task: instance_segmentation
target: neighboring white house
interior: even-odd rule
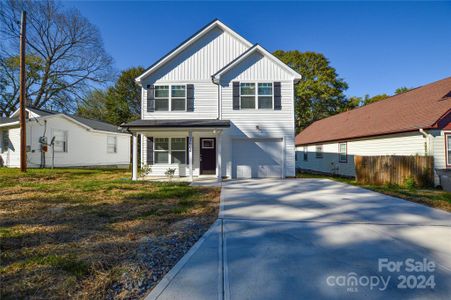
[[[444,175],[449,177],[451,169],[451,77],[426,85],[372,104],[317,121],[298,134],[296,138],[296,166],[300,169],[350,176],[355,176],[354,155],[365,156],[394,155],[406,156],[411,155],[428,155],[434,157],[435,180],[436,185],[445,184],[440,182],[440,176]]]
[[[258,44],[252,44],[218,20],[214,20],[154,64],[135,80],[142,86],[142,119],[121,125],[134,133],[134,145],[139,134],[142,140],[141,163],[151,165],[151,176],[162,176],[170,168],[174,168],[177,176],[214,176],[220,178],[282,177],[295,175],[294,112],[294,83],[302,77]],[[136,166],[132,175],[136,179]]]
[[[130,163],[130,134],[122,132],[118,127],[107,123],[52,111],[31,108],[27,108],[26,136],[27,144],[27,163],[29,167],[51,167],[53,162],[55,167],[128,167]],[[9,167],[20,167],[20,132],[18,116],[19,112],[17,110],[10,118],[0,118],[0,164]],[[45,137],[48,145],[54,137],[54,146],[42,147],[42,137]]]

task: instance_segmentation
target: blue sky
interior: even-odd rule
[[[86,1],[74,2],[65,1],[65,6],[78,8],[88,19],[98,27],[103,37],[106,49],[114,58],[116,68],[120,70],[133,66],[141,65],[147,67],[185,39],[214,18],[218,18],[253,43],[259,43],[270,51],[279,49],[321,52],[327,57],[340,76],[349,83],[348,95],[361,96],[368,94],[391,93],[400,86],[414,87],[440,79],[451,75],[451,2],[245,2],[131,2],[109,1],[91,2]]]

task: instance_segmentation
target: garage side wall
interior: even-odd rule
[[[225,74],[221,81],[221,97],[222,101],[221,110],[221,118],[227,120],[231,120],[231,128],[224,132],[223,143],[223,156],[224,160],[222,174],[230,177],[236,170],[232,173],[233,163],[233,153],[232,144],[234,139],[245,138],[279,139],[283,140],[281,147],[284,153],[279,153],[280,160],[284,157],[285,161],[284,170],[286,176],[295,176],[295,148],[294,139],[295,135],[294,120],[294,87],[292,75],[268,58],[257,53],[241,63]],[[281,110],[267,109],[233,109],[233,81],[244,82],[281,82]]]

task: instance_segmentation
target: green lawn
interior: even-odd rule
[[[383,186],[360,184],[354,179],[332,176],[322,175],[307,173],[298,173],[297,178],[325,178],[349,184],[358,186],[381,193],[397,197],[414,202],[437,208],[451,212],[451,193],[439,189],[429,188],[411,188],[395,185],[381,185]]]
[[[30,169],[25,175],[14,169],[0,168],[0,251],[1,299],[16,298],[35,298],[44,299],[65,298],[102,299],[108,296],[123,298],[138,298],[144,296],[136,288],[112,290],[112,286],[120,284],[126,274],[128,281],[141,281],[154,276],[161,279],[162,273],[143,263],[142,253],[147,256],[146,251],[141,251],[150,238],[159,241],[166,250],[174,253],[178,245],[191,243],[201,235],[218,216],[219,188],[191,187],[185,183],[171,183],[131,182],[129,171],[117,170],[63,169],[47,170]],[[184,253],[178,253],[165,262],[164,273]],[[166,245],[165,238],[169,236],[176,242]],[[154,257],[148,257],[146,261],[155,261]],[[185,228],[196,228],[191,231]]]

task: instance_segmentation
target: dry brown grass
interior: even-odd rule
[[[123,281],[125,275],[127,281],[140,280],[152,275],[153,270],[140,259],[140,249],[148,238],[158,238],[174,234],[174,225],[188,219],[197,226],[177,227],[176,240],[182,243],[194,235],[197,239],[218,216],[219,189],[195,187],[182,183],[166,183],[132,182],[128,180],[130,173],[118,170],[31,170],[25,176],[12,169],[0,169],[0,200],[1,298],[33,298],[44,299],[76,298],[80,299],[133,298],[142,296],[136,288],[111,290],[112,286]],[[166,272],[174,260],[166,261]]]

